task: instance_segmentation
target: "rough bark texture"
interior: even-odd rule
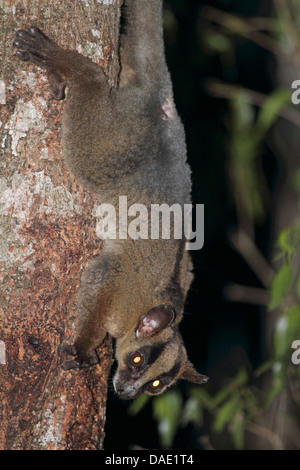
[[[1,43],[0,98],[0,293],[0,449],[97,449],[103,447],[107,382],[111,361],[111,343],[109,339],[100,351],[101,365],[79,373],[62,371],[58,363],[57,348],[60,344],[71,341],[74,330],[76,294],[82,270],[90,257],[101,252],[101,244],[95,233],[94,199],[77,183],[63,163],[60,143],[62,103],[52,100],[44,73],[40,69],[16,60],[11,44],[17,29],[36,23],[47,34],[65,47],[75,48],[105,67],[112,84],[116,83],[118,68],[118,45],[120,0],[40,0],[33,2],[0,0],[0,38]]]

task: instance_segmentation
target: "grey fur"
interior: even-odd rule
[[[101,68],[77,52],[62,49],[35,27],[18,31],[14,43],[19,59],[30,60],[46,70],[54,98],[63,99],[65,86],[68,90],[63,116],[63,153],[68,166],[83,187],[93,193],[98,201],[112,204],[117,208],[119,195],[128,196],[128,204],[141,203],[150,208],[151,204],[189,204],[191,191],[190,170],[187,164],[184,130],[174,104],[171,80],[166,64],[164,53],[161,0],[125,0],[123,7],[125,18],[125,30],[120,39],[120,83],[118,89],[111,89]],[[65,369],[87,367],[97,362],[96,348],[100,345],[107,332],[116,338],[116,353],[118,367],[114,380],[115,390],[121,398],[130,399],[143,392],[151,394],[161,393],[179,377],[198,383],[206,382],[207,378],[197,373],[189,362],[178,328],[183,312],[185,299],[192,279],[190,256],[184,248],[185,240],[127,240],[116,241],[116,248],[91,261],[82,278],[77,307],[78,325],[75,345],[61,347],[62,352],[76,357],[62,364]],[[128,362],[136,350],[141,352],[140,363],[132,366]],[[152,385],[157,378],[161,381],[156,391]],[[177,312],[174,319],[169,312]],[[140,327],[143,318],[146,326]],[[152,331],[151,324],[157,325]]]

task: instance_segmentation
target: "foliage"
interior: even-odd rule
[[[283,106],[290,102],[290,91],[283,89],[276,90],[265,99],[261,107],[256,113],[251,101],[251,96],[247,96],[247,91],[242,89],[237,89],[230,102],[231,108],[231,118],[230,122],[231,136],[229,143],[229,175],[231,180],[232,190],[238,200],[237,205],[242,205],[252,219],[257,220],[265,216],[265,202],[267,189],[261,172],[257,163],[258,159],[261,154],[261,149],[264,137],[278,117],[278,113]]]
[[[272,337],[272,351],[271,358],[260,365],[253,375],[256,379],[268,373],[269,385],[264,394],[251,384],[251,378],[245,369],[241,368],[233,379],[228,378],[222,388],[214,394],[210,394],[205,387],[197,386],[189,388],[185,401],[178,390],[172,390],[152,400],[153,412],[154,419],[158,422],[158,431],[162,448],[167,449],[171,448],[176,434],[179,428],[192,425],[201,430],[206,412],[212,416],[211,435],[227,431],[231,437],[234,448],[243,449],[245,445],[245,431],[251,429],[251,423],[256,421],[271,404],[273,400],[286,386],[291,367],[291,346],[295,338],[300,338],[300,278],[299,265],[297,258],[300,239],[300,222],[296,222],[294,226],[283,230],[279,235],[277,259],[280,258],[280,264],[271,284],[269,310],[278,309],[278,315],[274,327]],[[130,406],[130,414],[136,414],[150,398],[142,395]],[[298,380],[300,375],[297,369]]]
[[[291,362],[293,340],[300,339],[300,218],[296,215],[292,223],[277,234],[270,268],[274,274],[269,284],[264,286],[269,294],[269,301],[264,313],[272,330],[270,335],[271,343],[268,358],[252,374],[241,367],[233,378],[227,378],[217,393],[210,393],[208,387],[194,386],[188,389],[184,397],[179,391],[172,390],[152,400],[153,415],[158,424],[158,430],[162,447],[166,449],[172,447],[178,429],[191,425],[200,431],[204,424],[210,439],[224,432],[231,438],[232,446],[237,449],[244,449],[246,432],[263,433],[273,447],[280,448],[280,439],[260,427],[259,420],[283,391],[290,387],[291,380],[299,381],[300,371]],[[271,196],[261,168],[260,161],[269,134],[279,117],[294,120],[291,110],[291,88],[277,88],[267,96],[234,85],[211,83],[210,92],[227,99],[229,104],[228,175],[233,199],[238,213],[237,231],[244,230],[265,219]],[[263,33],[256,27],[255,18],[250,21],[208,7],[204,13],[207,20],[214,22],[213,26],[204,28],[202,35],[206,51],[218,54],[222,57],[234,54],[234,43],[236,36],[248,39],[287,60],[292,60],[300,75],[300,39],[299,35],[300,9],[298,0],[288,2],[274,2],[274,13],[265,23]],[[300,168],[295,168],[292,184],[295,191],[300,197]],[[134,414],[145,402],[141,396],[130,408]],[[300,405],[300,400],[298,396],[293,399]]]

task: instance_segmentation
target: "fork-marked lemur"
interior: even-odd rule
[[[13,44],[20,59],[31,62],[46,70],[54,99],[64,99],[67,86],[67,96],[63,113],[63,154],[68,166],[82,186],[93,194],[96,200],[118,206],[119,195],[127,195],[128,204],[140,203],[150,209],[151,204],[191,204],[190,168],[187,164],[184,129],[174,105],[171,80],[165,61],[162,18],[162,0],[125,0],[122,8],[125,24],[120,35],[120,75],[118,88],[111,88],[102,68],[74,50],[64,50],[34,26],[18,31]],[[74,345],[61,347],[65,358],[64,369],[89,367],[98,361],[96,350],[108,332],[116,339],[116,356],[118,367],[113,380],[115,391],[121,399],[132,399],[142,393],[154,395],[161,393],[178,379],[185,379],[195,383],[207,382],[208,378],[198,373],[189,361],[178,327],[183,315],[184,303],[193,277],[190,256],[185,247],[186,239],[134,239],[110,240],[100,257],[91,259],[82,277],[77,304],[78,325]]]

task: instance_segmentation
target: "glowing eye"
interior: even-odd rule
[[[129,361],[132,366],[139,367],[144,363],[144,358],[141,353],[137,352],[133,352],[129,358]]]
[[[157,379],[149,383],[150,388],[153,390],[159,390],[162,386],[162,384],[160,380]]]

